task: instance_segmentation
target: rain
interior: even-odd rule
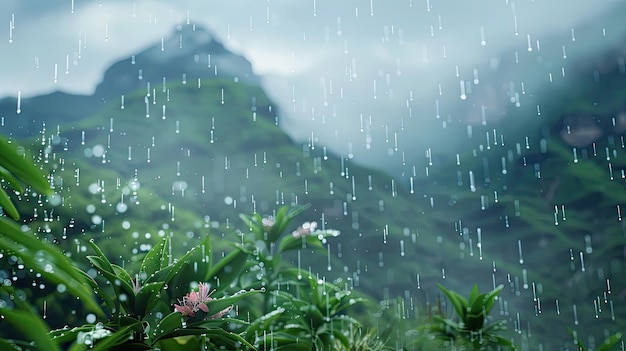
[[[319,281],[339,282],[378,301],[379,313],[391,311],[414,328],[445,300],[436,283],[467,296],[475,283],[484,292],[504,286],[490,314],[508,327],[504,335],[522,350],[577,350],[568,328],[591,349],[626,328],[626,233],[621,210],[626,198],[626,89],[626,4],[616,0],[590,2],[515,0],[447,3],[435,0],[382,1],[378,0],[216,1],[103,0],[52,2],[39,0],[28,2],[11,1],[0,3],[0,53],[0,135],[19,144],[18,155],[32,158],[55,190],[49,197],[32,190],[13,194],[22,215],[19,224],[78,261],[87,253],[91,239],[122,266],[133,266],[163,238],[170,238],[179,257],[210,235],[214,251],[226,257],[234,239],[243,241],[241,214],[258,213],[270,227],[280,206],[312,205],[287,228],[296,238],[321,231],[322,254],[305,247],[282,258],[294,266],[318,275]],[[95,314],[76,315],[76,305],[66,312],[46,297],[67,292],[64,285],[53,286],[32,274],[16,257],[0,253],[0,277],[3,284],[38,291],[36,307],[45,320],[59,328],[77,322],[95,323]],[[102,328],[79,335],[91,343],[109,334]],[[400,350],[411,331],[398,329],[393,347]],[[258,248],[278,255],[277,248],[258,242]]]

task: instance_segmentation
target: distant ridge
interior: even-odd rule
[[[0,129],[4,135],[20,138],[31,137],[41,132],[44,127],[49,129],[65,123],[77,121],[96,112],[105,104],[110,102],[119,104],[122,95],[142,89],[147,90],[160,84],[177,81],[185,81],[195,85],[198,79],[227,79],[255,86],[260,85],[260,78],[253,72],[251,63],[244,57],[230,51],[207,29],[199,25],[186,23],[176,26],[170,36],[164,38],[140,52],[115,63],[106,70],[93,95],[77,95],[59,91],[23,99],[19,102],[20,110],[18,114],[18,100],[14,97],[0,98]]]
[[[94,95],[100,98],[106,98],[148,87],[148,83],[155,85],[164,82],[185,80],[189,82],[195,81],[199,78],[229,78],[252,85],[258,85],[261,79],[253,73],[251,63],[245,58],[230,51],[208,30],[201,26],[194,24],[178,25],[170,36],[151,46],[141,52],[123,60],[119,61],[106,70],[102,81],[97,87]]]

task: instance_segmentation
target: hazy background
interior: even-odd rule
[[[545,72],[513,72],[511,77],[502,78],[500,70],[495,76],[488,71],[513,60],[512,52],[528,53],[529,44],[534,53],[540,50],[540,41],[561,40],[567,49],[575,42],[576,28],[596,22],[599,31],[605,18],[616,11],[624,12],[624,2],[619,0],[521,0],[438,1],[434,0],[363,1],[297,0],[166,1],[3,0],[0,6],[0,54],[0,96],[20,94],[25,97],[57,90],[86,94],[92,93],[108,66],[169,36],[176,24],[189,21],[205,25],[230,49],[247,57],[258,74],[264,76],[268,93],[282,106],[281,125],[295,139],[328,146],[337,153],[366,164],[402,172],[425,161],[428,148],[434,154],[455,152],[464,147],[457,134],[448,134],[449,124],[480,123],[501,118],[510,98],[497,87],[516,76],[527,80],[527,88],[547,80]],[[598,31],[597,39],[577,44],[576,53],[596,52],[615,45],[622,35],[602,35]],[[461,85],[464,79],[476,86],[473,96],[466,96],[472,105],[463,105]],[[561,46],[552,45],[553,52],[561,53]]]

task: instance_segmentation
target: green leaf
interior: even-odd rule
[[[283,233],[293,218],[300,214],[310,207],[310,204],[304,204],[306,205],[301,205],[291,208],[287,206],[283,206],[279,208],[276,214],[275,222],[268,232],[267,242],[270,243],[276,242]]]
[[[200,249],[202,245],[197,245],[191,249],[178,260],[158,271],[148,276],[144,283],[150,283],[163,282],[164,284],[168,284],[174,276],[178,275],[183,268],[190,263],[191,259],[194,257],[194,253]]]
[[[574,339],[574,342],[578,347],[580,351],[587,351],[587,349],[585,345],[582,342],[576,335],[576,334],[572,329],[568,328],[567,328],[570,334]]]
[[[89,243],[92,248],[96,253],[98,257],[102,260],[104,269],[113,274],[114,274],[114,270],[111,263],[106,256],[102,250],[96,245],[94,239],[90,240],[89,239]]]
[[[28,307],[18,306],[21,309],[0,308],[0,315],[5,320],[11,324],[25,336],[26,336],[28,340],[32,341],[37,345],[37,349],[43,351],[61,351],[57,344],[53,342],[47,333],[48,333],[49,328],[41,318],[37,315]]]
[[[255,350],[254,346],[251,344],[241,336],[235,333],[229,332],[219,328],[183,328],[164,335],[163,335],[161,339],[167,339],[184,336],[195,335],[202,335],[211,341],[211,343],[221,346],[227,345],[231,347],[231,349],[236,346],[240,347],[244,345],[249,348]]]
[[[238,248],[219,260],[209,271],[207,281],[215,282],[216,290],[222,290],[228,288],[235,279],[238,278],[241,272],[245,266],[248,258],[248,253]]]
[[[287,216],[290,220],[307,210],[307,209],[311,207],[311,205],[312,204],[308,203],[306,204],[295,206],[289,209],[287,213]]]
[[[264,240],[263,236],[264,230],[262,223],[262,217],[256,213],[251,217],[244,214],[240,214],[239,217],[250,229],[254,233],[256,240]]]
[[[257,294],[262,292],[259,290],[242,290],[230,296],[212,300],[206,303],[206,304],[209,309],[209,315],[219,312],[235,304],[239,301],[246,297]]]
[[[4,339],[0,339],[0,348],[1,350],[12,351],[20,351],[23,350],[13,343],[9,342],[9,341]]]
[[[281,253],[292,250],[297,249],[301,249],[305,247],[310,248],[324,249],[321,241],[317,235],[307,235],[297,238],[292,235],[290,235],[283,238],[280,242],[278,252]]]
[[[288,215],[289,206],[284,206],[279,208],[276,214],[274,225],[267,231],[267,242],[269,243],[276,242],[285,230],[291,219]]]
[[[133,289],[131,294],[126,297],[130,301],[131,305],[133,302],[135,289],[134,284],[139,284],[139,282],[132,282],[134,281],[132,277],[130,275],[124,268],[120,266],[115,264],[111,264],[112,267],[117,278],[121,281],[122,281],[126,282],[128,286],[129,286]]]
[[[372,301],[369,299],[361,297],[351,297],[347,298],[344,298],[340,305],[335,309],[334,313],[336,314],[340,312],[357,304],[370,304]]]
[[[498,286],[490,292],[485,296],[485,304],[484,302],[486,314],[489,315],[493,306],[495,302],[496,297],[497,297],[504,287],[505,286],[501,284]]]
[[[613,335],[612,335],[603,342],[596,350],[597,351],[608,351],[614,347],[621,339],[622,335],[621,333],[617,333]]]
[[[437,331],[441,334],[438,337],[446,339],[449,338],[455,338],[460,333],[462,329],[460,325],[456,322],[450,319],[443,318],[440,316],[436,315],[432,317],[434,324],[431,324],[430,329],[433,331]]]
[[[161,297],[161,291],[164,285],[164,282],[154,282],[145,284],[141,287],[135,298],[134,311],[137,315],[144,316],[148,314],[152,308],[154,308],[160,299]]]
[[[20,192],[20,193],[24,191],[20,184],[18,180],[10,174],[10,172],[0,165],[0,179],[5,179],[3,180],[7,181],[11,188],[12,188],[16,191]]]
[[[311,325],[314,329],[318,327],[324,323],[324,315],[316,305],[308,305],[300,307],[300,311],[304,313],[304,317],[307,325]]]
[[[333,317],[333,320],[337,323],[352,325],[354,327],[358,327],[358,328],[362,327],[362,323],[355,318],[348,315],[341,315]],[[337,329],[341,329],[343,328],[339,328]]]
[[[16,153],[14,149],[5,139],[0,137],[0,165],[14,175],[41,193],[50,194],[52,190],[49,184],[38,169],[31,163],[27,161]]]
[[[170,334],[178,330],[183,328],[183,323],[182,325],[183,318],[182,314],[178,312],[172,312],[159,321],[156,327],[152,332],[152,336],[151,339],[153,344],[159,340],[163,338],[163,336]]]
[[[469,306],[471,306],[475,303],[474,302],[479,295],[479,291],[477,283],[476,285],[475,283],[470,293],[470,295],[468,301]]]
[[[246,336],[249,341],[253,341],[256,334],[262,334],[261,330],[268,326],[272,324],[274,320],[278,319],[286,311],[284,308],[280,307],[275,310],[268,313],[258,318],[249,325],[246,329]]]
[[[103,299],[104,303],[110,312],[114,310],[116,305],[111,296],[102,290],[96,281],[90,276],[85,272],[77,268],[76,269],[83,278],[85,282],[89,285],[94,292],[98,294],[101,299]]]
[[[144,273],[148,276],[152,275],[159,270],[167,266],[167,258],[166,253],[169,246],[169,237],[165,237],[155,245],[151,249],[145,256],[141,264],[140,268],[140,272]]]
[[[467,303],[464,304],[459,298],[458,294],[452,291],[448,290],[440,284],[438,282],[437,285],[442,292],[446,295],[452,304],[458,315],[464,322],[465,318],[466,310]]]
[[[341,344],[345,349],[346,350],[350,350],[351,348],[351,344],[349,338],[345,335],[344,334],[342,329],[340,328],[333,328],[333,329],[329,331],[331,332],[335,339],[339,340]]]
[[[133,289],[131,285],[126,281],[117,276],[114,269],[108,261],[99,256],[87,256],[87,258],[94,267],[111,283],[115,291],[118,298],[121,293],[125,293],[128,296],[134,295]],[[110,267],[107,270],[107,264]],[[119,287],[123,290],[120,292]]]
[[[19,220],[19,214],[15,206],[7,194],[4,190],[5,189],[0,188],[0,208],[2,208],[7,214],[8,215],[15,220]]]
[[[285,332],[286,329],[283,330],[259,335],[255,343],[266,346],[265,348],[259,347],[264,350],[266,349],[290,351],[309,351],[314,349],[312,341],[310,337],[302,337],[302,332],[308,333],[308,330],[296,329],[294,334]],[[272,347],[266,347],[270,345]]]
[[[484,306],[483,304],[485,296],[483,293],[474,297],[473,303],[469,309],[466,315],[465,325],[465,329],[476,332],[480,331],[482,329],[486,315],[485,317],[484,312]]]
[[[237,324],[246,325],[246,326],[251,324],[246,321],[234,318],[222,317],[223,318],[207,319],[187,324],[188,327],[217,328],[227,323],[235,325]]]
[[[22,259],[26,266],[38,272],[47,280],[56,284],[64,284],[70,293],[79,298],[80,298],[85,307],[98,314],[104,315],[92,292],[84,283],[83,276],[76,269],[70,260],[53,246],[45,243],[41,241],[30,233],[22,231],[18,225],[0,216],[0,249],[11,251],[17,256]]]
[[[94,347],[88,349],[91,351],[109,351],[112,347],[126,343],[132,335],[133,331],[138,327],[141,328],[141,322],[137,322],[136,324],[126,326],[116,331],[112,334],[102,339],[97,340]],[[130,348],[125,348],[125,350],[130,350]]]
[[[167,279],[171,272],[174,268],[174,264],[167,266],[151,275],[147,276],[147,277],[144,282],[144,284],[158,282],[163,282]]]

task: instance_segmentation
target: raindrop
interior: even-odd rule
[[[21,109],[21,91],[18,90],[17,97],[17,106],[16,113],[19,114],[20,114],[22,110]]]

